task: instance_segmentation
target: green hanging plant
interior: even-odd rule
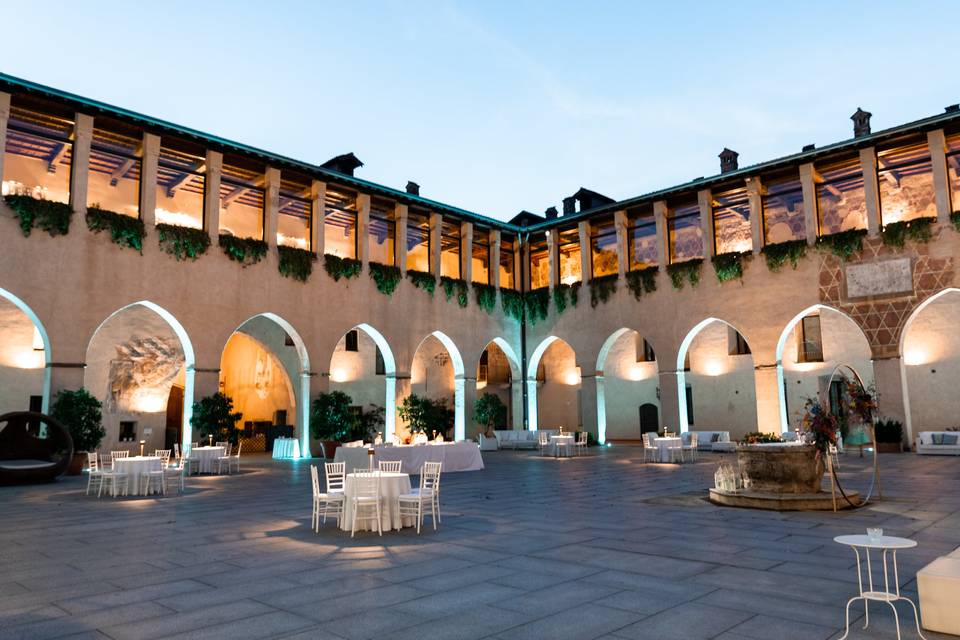
[[[554,303],[558,315],[563,313],[568,305],[575,307],[577,306],[581,282],[570,284],[561,283],[555,286],[553,291]]]
[[[472,287],[474,291],[476,303],[481,309],[490,314],[492,314],[496,307],[496,288],[490,285],[478,283],[473,283]]]
[[[524,308],[524,298],[520,292],[510,289],[500,289],[501,305],[506,316],[510,317],[520,322],[523,320]]]
[[[744,266],[744,262],[752,257],[752,253],[748,252],[730,252],[712,256],[711,259],[715,272],[718,281],[722,283],[730,280],[742,278]]]
[[[821,236],[817,239],[817,247],[819,251],[830,253],[844,260],[849,259],[853,254],[862,250],[862,242],[863,238],[868,232],[864,229],[852,229],[832,234]]]
[[[685,261],[667,265],[667,271],[674,289],[679,290],[683,289],[685,279],[689,282],[692,287],[696,287],[700,280],[701,269],[703,261],[702,257]]]
[[[399,267],[374,262],[368,263],[368,270],[370,278],[374,280],[377,290],[386,295],[392,295],[402,277]]]
[[[33,228],[40,228],[52,236],[68,234],[73,209],[67,204],[21,195],[9,195],[4,197],[5,202],[10,206],[19,221],[20,227],[25,237],[29,236]]]
[[[617,288],[618,273],[593,278],[589,280],[590,293],[591,299],[591,307],[596,308],[600,302],[606,303],[612,294],[616,292]]]
[[[549,313],[549,309],[551,293],[548,287],[541,288],[526,292],[523,297],[525,311],[525,315],[532,325],[547,318]]]
[[[145,228],[142,220],[110,211],[102,209],[96,204],[87,208],[86,219],[87,225],[90,230],[96,233],[109,230],[113,242],[119,246],[133,248],[142,253],[142,242],[145,235]]]
[[[265,241],[251,238],[241,238],[228,234],[218,234],[218,243],[222,250],[231,260],[239,262],[245,267],[257,263],[263,259],[267,252],[268,246]]]
[[[651,293],[656,291],[656,275],[659,270],[659,266],[652,266],[641,269],[627,272],[626,277],[627,287],[634,296],[636,300],[640,300],[643,293]]]
[[[960,211],[955,211],[950,214],[950,219],[954,226],[955,230],[960,231]]]
[[[793,270],[797,269],[799,259],[805,256],[807,247],[807,241],[802,239],[770,244],[763,247],[761,251],[765,258],[769,270],[777,273],[789,258]]]
[[[324,254],[324,266],[326,273],[336,281],[342,279],[351,279],[357,277],[362,270],[362,264],[360,260],[349,258],[344,258],[331,254]]]
[[[280,273],[284,276],[302,282],[306,282],[312,272],[312,265],[317,259],[317,255],[310,251],[294,247],[283,245],[277,246],[279,259],[278,268]]]
[[[881,237],[884,245],[903,248],[907,239],[917,242],[926,243],[932,239],[931,225],[937,220],[933,217],[922,217],[907,221],[901,221],[884,225],[881,229]]]
[[[211,243],[210,236],[205,230],[161,223],[156,225],[159,245],[163,251],[175,257],[177,261],[182,261],[188,258],[194,260],[207,251]]]
[[[431,273],[413,270],[407,270],[407,278],[412,282],[414,286],[427,292],[432,299],[436,288],[436,277]]]
[[[468,285],[465,280],[452,278],[445,276],[441,276],[441,284],[443,288],[447,302],[456,295],[458,305],[462,308],[466,308],[468,304]]]

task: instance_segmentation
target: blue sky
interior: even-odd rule
[[[523,208],[540,213],[583,186],[620,199],[718,172],[717,154],[726,145],[740,152],[741,166],[792,153],[808,143],[824,144],[851,137],[850,116],[859,105],[874,113],[874,130],[933,114],[960,100],[956,42],[960,3],[888,2],[472,2],[209,2],[117,3],[2,0],[4,20],[0,42],[1,71],[314,163],[353,150],[366,164],[357,175],[401,189],[409,178],[422,184],[422,195],[505,220]]]

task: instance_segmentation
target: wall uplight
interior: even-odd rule
[[[347,371],[341,368],[336,368],[331,370],[330,375],[331,381],[339,383],[346,382],[350,379],[349,378]]]
[[[168,394],[159,389],[137,389],[132,395],[130,399],[130,408],[134,411],[142,413],[160,413],[165,411],[167,407]]]
[[[922,348],[913,347],[905,350],[903,357],[904,364],[912,366],[921,365],[930,361],[929,354]]]
[[[627,374],[627,378],[632,381],[642,381],[645,377],[644,367],[638,364],[634,364],[628,369]]]
[[[724,372],[724,364],[718,360],[708,360],[704,365],[704,374],[708,376],[714,377],[722,375]]]
[[[566,384],[573,386],[580,384],[581,380],[581,371],[579,367],[578,367],[566,373],[565,380]]]

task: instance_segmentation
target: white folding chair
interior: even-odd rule
[[[588,445],[588,436],[587,432],[583,431],[577,433],[576,448],[576,452],[578,456],[583,454],[586,452]]]
[[[227,469],[227,474],[230,474],[231,468],[231,460],[232,462],[231,453],[232,445],[228,443],[223,444],[225,453],[217,459],[218,473],[222,473],[223,466],[225,465]]]
[[[375,520],[378,533],[382,536],[381,499],[380,492],[380,480],[379,473],[361,472],[354,474],[353,480],[355,484],[355,494],[350,498],[353,511],[351,527],[351,538],[354,537],[357,522]]]
[[[164,470],[165,466],[163,464],[159,470],[150,471],[140,474],[141,484],[143,495],[151,495],[151,489],[159,490],[160,495],[166,495],[166,475]]]
[[[549,435],[544,432],[538,432],[538,448],[541,456],[545,455],[545,453],[550,444]]]
[[[110,455],[111,457],[111,462],[119,458],[129,458],[129,451],[111,451]]]
[[[401,472],[402,461],[388,461],[382,460],[378,462],[378,467],[380,471],[387,472],[393,472],[397,473]]]
[[[683,456],[684,449],[681,441],[679,442],[674,442],[670,443],[668,449],[670,456],[670,462],[675,463],[679,460],[680,463],[684,462],[684,454]]]
[[[327,493],[344,493],[346,469],[346,462],[324,463],[325,472]]]
[[[105,490],[115,498],[119,494],[127,495],[128,489],[127,485],[129,477],[128,473],[119,471],[115,465],[110,471],[103,471],[98,493],[98,498],[101,497]],[[122,458],[127,456],[118,456]]]
[[[184,478],[187,474],[189,470],[189,464],[187,460],[181,457],[171,466],[164,468],[163,488],[165,493],[167,480],[173,480],[178,485],[178,492],[181,496],[184,491]]]
[[[659,449],[655,445],[654,438],[651,432],[644,432],[642,436],[644,456],[644,462],[647,462],[649,457],[654,462],[659,462]]]
[[[97,454],[88,452],[87,455],[88,463],[88,467],[87,471],[88,475],[88,482],[86,490],[86,495],[89,495],[91,490],[95,490],[99,493],[100,486],[103,481],[103,470],[100,468],[98,456]]]
[[[175,460],[180,460],[182,456],[181,457],[181,452],[179,443],[175,443],[174,448]]]
[[[229,443],[226,441],[219,441],[215,443],[216,448],[217,447],[222,447],[226,450],[229,446]]]
[[[698,453],[698,433],[689,433],[689,443],[682,447],[683,451],[689,453],[691,461],[696,461]]]
[[[172,454],[172,450],[166,449],[157,449],[154,453],[154,457],[160,457],[162,464],[164,467],[168,465]]]
[[[421,471],[419,489],[414,489],[410,493],[397,496],[397,511],[400,516],[415,516],[418,536],[421,530],[424,515],[431,515],[434,530],[436,530],[439,520],[439,492],[441,468],[441,463],[427,462]]]
[[[109,471],[113,469],[113,459],[112,455],[108,454],[99,454],[99,469],[102,471]]]
[[[343,513],[344,499],[345,497],[343,492],[321,492],[319,482],[319,474],[316,466],[311,465],[311,476],[313,495],[313,505],[312,526],[315,532],[319,532],[320,520],[322,514],[324,524],[328,515],[334,516],[339,526]],[[328,476],[327,480],[328,486],[331,481]]]

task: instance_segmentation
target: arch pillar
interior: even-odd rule
[[[474,418],[474,409],[477,398],[477,381],[476,377],[464,377],[464,391],[463,395],[464,401],[465,416],[464,435],[455,437],[457,440],[466,439],[466,424],[472,428],[476,428],[477,424]],[[455,386],[457,381],[455,380]]]
[[[681,432],[687,431],[685,394],[683,398],[683,406],[680,405],[681,397],[678,392],[680,384],[684,381],[679,380],[678,372],[670,370],[666,371],[659,370],[660,405],[661,409],[660,424],[662,430],[675,427]],[[681,422],[681,410],[684,416]]]
[[[781,423],[780,412],[780,391],[777,364],[759,364],[754,366],[754,377],[757,412],[757,425],[758,431],[766,433],[782,433],[786,427]]]
[[[898,420],[904,425],[904,436],[908,445],[913,446],[912,422],[909,407],[909,400],[906,390],[906,371],[901,357],[899,355],[885,358],[874,358],[873,363],[874,382],[876,387],[877,415],[886,418]]]
[[[594,373],[582,373],[580,383],[580,426],[582,430],[593,434],[601,444],[605,442],[605,415],[603,422],[603,434],[600,430],[601,423],[599,413],[605,409],[598,396],[602,393],[603,377]]]

